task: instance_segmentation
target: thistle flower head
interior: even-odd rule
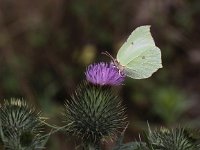
[[[121,103],[121,101],[118,97],[114,95],[110,88],[101,87],[94,85],[89,84],[85,82],[81,85],[71,97],[72,98],[66,101],[65,116],[65,123],[69,125],[66,131],[69,134],[79,138],[83,139],[84,142],[91,143],[99,143],[100,140],[103,140],[115,138],[117,133],[118,133],[118,129],[122,128],[126,125],[125,119],[124,108]]]
[[[41,134],[42,130],[43,132],[42,125],[40,119],[40,114],[36,113],[36,111],[32,108],[30,108],[24,100],[16,99],[12,99],[10,100],[5,100],[5,102],[0,109],[0,135],[3,145],[6,149],[12,150],[33,149],[43,149],[43,145],[45,144],[46,140]]]
[[[113,64],[107,64],[109,63],[100,62],[102,63],[92,64],[89,66],[88,67],[85,74],[86,74],[86,80],[94,84],[103,85],[120,85],[124,81],[125,75],[116,68]]]
[[[152,148],[164,150],[173,150],[171,149],[178,150],[195,150],[200,149],[199,138],[198,140],[191,137],[187,130],[183,128],[179,127],[174,129],[169,129],[161,127],[160,129],[157,129],[153,131],[149,128],[148,133],[146,133],[146,140],[145,140],[147,148],[151,149]]]

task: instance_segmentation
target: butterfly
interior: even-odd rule
[[[125,75],[134,79],[141,79],[148,78],[155,72],[160,68],[162,68],[161,52],[159,48],[156,46],[153,38],[150,31],[150,25],[146,25],[138,27],[131,33],[126,42],[122,45],[117,54],[116,60],[107,52],[102,53],[105,54],[111,57],[113,63],[119,70],[119,71],[124,73]]]

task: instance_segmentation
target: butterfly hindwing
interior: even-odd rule
[[[134,59],[126,65],[125,70],[124,70],[126,75],[132,78],[137,79],[141,79],[150,77],[150,76],[160,68],[162,68],[161,60],[160,49],[156,47],[152,47],[150,48],[139,56]]]

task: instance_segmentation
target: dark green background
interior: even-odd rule
[[[64,107],[64,100],[69,97],[79,83],[86,78],[84,72],[89,63],[104,61],[110,61],[107,57],[100,54],[107,49],[114,57],[121,45],[130,33],[138,26],[148,24],[152,25],[151,30],[157,46],[161,49],[162,53],[163,67],[150,78],[143,80],[135,80],[127,78],[124,86],[117,87],[127,109],[128,117],[130,122],[126,137],[127,141],[133,140],[138,137],[138,133],[144,128],[146,128],[147,119],[152,127],[161,125],[165,126],[188,125],[198,127],[200,126],[200,40],[200,0],[194,0],[100,0],[36,0],[32,1],[26,0],[0,0],[0,95],[1,101],[14,97],[27,99],[30,103],[34,104],[37,109],[42,111],[44,117],[51,117],[50,122],[57,125],[62,125],[62,121],[61,113]],[[65,149],[61,147],[77,144],[72,140],[68,140],[64,134],[56,134],[50,138],[49,149]]]

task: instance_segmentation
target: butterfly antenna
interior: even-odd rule
[[[107,51],[100,53],[103,54],[109,57],[114,61],[116,60],[112,57],[112,55]]]

